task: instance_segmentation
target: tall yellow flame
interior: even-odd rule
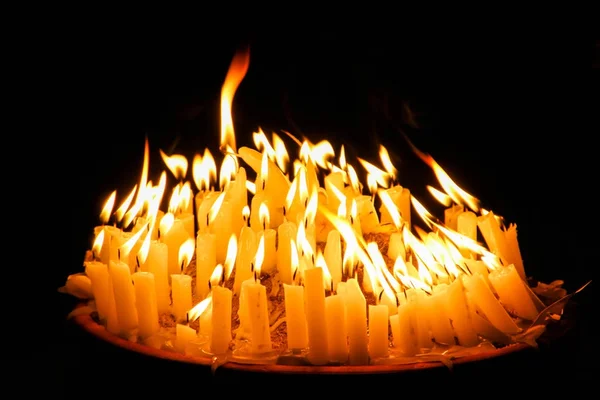
[[[236,53],[231,63],[223,85],[221,91],[221,151],[230,148],[233,152],[237,151],[236,142],[231,111],[234,96],[237,89],[247,72],[249,66],[250,56],[249,48],[245,48]]]

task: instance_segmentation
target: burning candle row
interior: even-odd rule
[[[160,153],[166,166],[156,185],[149,178],[149,144],[146,140],[141,179],[115,211],[116,191],[110,195],[101,213],[101,224],[96,227],[91,259],[85,260],[85,274],[89,278],[99,318],[110,332],[150,343],[160,330],[159,315],[172,314],[176,321],[177,350],[184,351],[201,339],[210,354],[225,354],[233,348],[256,357],[273,352],[270,315],[272,299],[260,277],[269,276],[271,286],[282,286],[287,350],[305,355],[312,364],[341,363],[360,365],[395,354],[409,357],[437,346],[474,346],[486,339],[504,342],[523,331],[522,321],[533,321],[544,305],[527,286],[514,223],[507,227],[493,212],[480,208],[478,200],[458,187],[432,157],[416,152],[433,170],[442,189],[429,188],[434,198],[446,206],[443,221],[437,219],[405,188],[396,181],[396,171],[385,147],[380,147],[381,168],[359,157],[366,174],[367,194],[355,168],[347,162],[343,145],[336,163],[334,149],[328,141],[313,143],[292,138],[300,149],[288,172],[290,156],[281,137],[274,133],[270,142],[261,129],[253,135],[255,147],[236,147],[229,107],[222,109],[221,164],[217,188],[217,165],[209,149],[193,157],[192,172],[195,194],[188,177],[188,162],[184,156]],[[223,88],[222,101],[228,106],[249,64],[243,54],[235,57]],[[161,209],[168,188],[167,170],[176,178],[166,210]],[[418,216],[428,230],[412,223],[411,215]],[[233,315],[233,303],[239,304],[237,315]],[[199,319],[198,331],[189,325]],[[240,321],[234,332],[231,322]]]

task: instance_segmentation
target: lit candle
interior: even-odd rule
[[[465,287],[473,296],[474,301],[483,312],[488,320],[501,331],[507,334],[515,334],[520,332],[521,330],[512,319],[503,306],[499,302],[490,289],[479,274],[475,274],[470,276],[466,275],[462,275],[462,280]]]
[[[152,240],[149,248],[148,255],[146,259],[145,267],[146,271],[153,274],[156,288],[156,294],[157,306],[159,313],[165,313],[169,311],[171,302],[170,297],[170,292],[168,266],[168,249],[167,244],[154,240]]]
[[[175,218],[173,214],[169,212],[164,215],[160,222],[159,233],[160,231],[160,242],[167,244],[168,254],[168,271],[169,275],[178,274],[180,273],[181,265],[179,262],[179,251],[181,246],[186,240],[190,238],[182,221]]]
[[[215,354],[224,354],[229,350],[229,346],[232,339],[231,327],[232,323],[231,317],[232,309],[232,291],[226,287],[217,286],[212,288],[212,316],[211,347],[211,352]]]
[[[333,290],[336,291],[338,283],[342,280],[342,259],[341,236],[339,230],[333,229],[329,231],[323,253],[327,266],[332,278]]]
[[[457,344],[461,346],[468,347],[474,346],[480,343],[471,321],[469,309],[467,303],[465,290],[462,279],[459,278],[450,283],[446,289],[444,294],[445,300],[445,310],[449,318],[452,322],[452,326],[456,335]]]
[[[213,271],[217,264],[217,247],[216,236],[214,233],[206,232],[198,232],[196,239],[196,248],[195,252],[196,256],[196,294],[200,300],[204,299],[210,291],[209,285],[210,278]]]
[[[257,238],[259,241],[264,237],[264,263],[263,261],[262,271],[269,274],[275,271],[277,266],[277,256],[276,252],[277,230],[270,228],[270,222],[269,211],[266,205],[263,203],[259,209],[261,224],[261,228],[258,232]]]
[[[323,269],[319,267],[315,267],[304,270],[304,282],[306,293],[306,311],[308,334],[308,343],[309,347],[308,360],[315,365],[322,365],[328,363],[328,357],[327,326],[325,312],[325,291],[323,287]]]
[[[445,292],[448,285],[444,283],[435,286],[434,289],[433,294],[424,298],[425,302],[425,306],[428,310],[428,314],[430,322],[431,334],[434,341],[439,344],[451,346],[455,344],[455,333],[445,308],[445,303],[447,300]]]
[[[374,206],[371,196],[365,195],[360,195],[355,197],[358,213],[358,217],[360,221],[361,230],[364,234],[369,233],[376,232],[380,225],[379,218],[378,214]]]
[[[107,265],[98,261],[89,261],[85,263],[85,273],[90,279],[94,298],[101,323],[105,325],[108,331],[115,334],[119,334],[119,327],[115,302],[114,294]]]
[[[291,284],[293,279],[292,274],[292,267],[291,263],[292,252],[297,252],[296,246],[292,244],[295,240],[297,236],[297,225],[290,221],[286,221],[277,228],[278,235],[277,242],[277,269],[279,273],[281,282],[287,284]]]
[[[123,241],[119,240],[123,233],[123,232],[120,228],[113,226],[103,225],[95,227],[94,233],[96,237],[102,233],[103,239],[101,249],[99,255],[100,259],[104,264],[108,265],[110,260],[118,260],[118,248]]]
[[[188,326],[183,324],[177,323],[176,326],[176,338],[174,346],[177,351],[185,354],[188,347],[191,342],[197,340],[197,334],[196,330]]]
[[[270,333],[267,298],[266,293],[266,287],[259,282],[255,281],[248,284],[245,288],[245,294],[251,333],[251,351],[254,355],[272,351],[272,343]]]
[[[226,257],[227,245],[232,233],[234,233],[233,226],[234,217],[233,212],[233,204],[232,200],[226,198],[226,192],[222,192],[211,208],[209,214],[209,231],[215,235],[216,245],[216,253],[217,263],[224,263]],[[242,218],[241,214],[238,218]]]
[[[517,237],[517,224],[510,224],[509,227],[505,231],[506,248],[507,252],[506,258],[508,263],[514,265],[521,279],[525,280],[527,279],[525,274],[523,262]]]
[[[383,358],[388,356],[388,341],[389,335],[388,326],[389,324],[388,319],[389,313],[388,306],[383,304],[379,305],[368,305],[368,312],[369,341],[368,346],[369,354],[371,359]]]
[[[531,321],[535,320],[539,313],[526,287],[526,283],[521,278],[516,270],[514,263],[506,267],[500,267],[494,270],[489,273],[489,280],[495,289],[499,297],[500,302],[510,309],[518,316],[524,319]]]
[[[139,323],[138,332],[139,337],[144,340],[155,334],[159,329],[159,319],[157,303],[155,280],[153,274],[149,272],[138,271],[133,274],[132,277],[134,283],[135,291],[136,306]]]
[[[286,319],[287,335],[287,345],[289,349],[294,350],[305,349],[308,345],[308,336],[304,294],[305,290],[304,286],[287,284],[283,283]]]
[[[118,322],[122,334],[129,337],[138,326],[138,317],[135,302],[135,290],[132,282],[130,270],[128,265],[121,261],[110,261],[109,272],[112,283]]]
[[[329,353],[328,358],[330,362],[344,364],[348,359],[348,350],[346,324],[345,313],[345,307],[342,294],[335,294],[325,297],[325,310],[327,325],[327,335],[328,349]]]
[[[234,281],[234,286],[233,290],[234,294],[239,295],[242,283],[243,282],[253,277],[252,264],[253,258],[257,251],[258,243],[256,233],[249,227],[245,226],[241,229],[238,241],[238,246],[236,266],[236,271]]]
[[[349,346],[349,363],[352,365],[367,365],[369,362],[367,323],[367,306],[365,297],[360,288],[358,281],[354,278],[351,278],[346,281],[346,310]]]
[[[187,313],[192,307],[193,298],[192,295],[192,276],[184,273],[185,268],[187,267],[193,256],[195,249],[195,240],[189,237],[180,247],[178,257],[178,263],[180,266],[180,272],[176,274],[171,275],[172,306],[173,314],[177,322],[187,321],[188,317]]]
[[[416,318],[417,318],[415,306],[414,302],[405,302],[399,305],[397,314],[389,317],[393,336],[393,344],[395,348],[399,349],[403,356],[413,356],[418,353],[416,329]]]
[[[507,260],[508,251],[505,234],[502,230],[498,221],[494,213],[490,211],[486,214],[477,217],[477,225],[490,251],[504,261]]]
[[[393,203],[398,210],[402,219],[406,224],[406,225],[410,230],[411,222],[411,204],[410,200],[411,194],[409,189],[398,185],[392,187],[384,190],[387,192]],[[380,213],[381,217],[380,220],[381,224],[394,224],[389,209],[383,205],[380,208]]]
[[[197,207],[196,217],[198,225],[198,232],[208,232],[209,228],[209,216],[210,210],[217,199],[221,193],[220,191],[215,191],[211,190],[204,193],[201,198],[196,197],[199,204]]]

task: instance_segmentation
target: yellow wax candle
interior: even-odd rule
[[[372,201],[371,196],[365,195],[360,195],[355,198],[358,212],[358,216],[360,221],[361,230],[363,234],[371,233],[376,231],[380,224],[379,221],[379,217]]]
[[[472,294],[467,292],[466,294],[467,302],[473,327],[477,334],[489,340],[491,340],[497,343],[502,343],[509,344],[513,340],[499,330],[487,320],[482,311],[476,305],[472,298]]]
[[[293,274],[291,262],[292,258],[292,251],[297,251],[296,246],[292,246],[292,240],[296,240],[297,232],[297,225],[290,221],[286,221],[277,228],[278,235],[277,236],[277,269],[279,273],[281,282],[287,284],[292,284],[292,274]]]
[[[417,337],[417,344],[420,349],[433,348],[433,343],[431,339],[431,324],[429,315],[430,313],[427,307],[426,294],[423,290],[419,289],[407,289],[408,301],[414,303],[416,316],[415,324]]]
[[[161,313],[165,313],[169,311],[170,307],[170,292],[168,266],[168,248],[166,244],[155,240],[152,240],[150,244],[146,261],[145,266],[146,271],[153,274],[156,290],[156,297],[158,312]]]
[[[403,236],[401,232],[392,232],[390,236],[388,244],[388,248],[387,255],[390,259],[395,260],[399,257],[404,260],[406,255],[406,251],[405,249]]]
[[[197,334],[196,330],[188,326],[183,324],[177,323],[176,326],[176,338],[174,346],[176,350],[181,353],[187,353],[187,347],[193,342],[197,340]]]
[[[242,227],[238,241],[238,251],[237,251],[235,268],[234,285],[233,291],[235,295],[239,295],[242,283],[243,282],[253,277],[252,264],[255,253],[256,254],[258,246],[258,241],[256,233],[249,227],[245,226]]]
[[[213,316],[213,308],[214,304],[211,296],[211,303],[198,318],[199,324],[198,336],[202,336],[208,340],[212,340],[213,322],[212,324],[213,319],[212,314]]]
[[[411,207],[410,196],[411,198],[410,190],[399,185],[397,185],[385,190],[389,195],[393,203],[397,208],[402,218],[406,223],[406,227],[410,229],[411,223]],[[380,223],[383,224],[393,224],[393,220],[389,211],[385,205],[380,206],[380,216],[381,214]]]
[[[473,300],[485,315],[488,320],[502,332],[508,334],[515,334],[520,332],[521,330],[516,324],[483,280],[479,274],[470,275],[463,275],[462,280],[465,287],[473,296]]]
[[[121,243],[122,242],[118,239],[122,236],[123,232],[121,229],[114,226],[104,225],[95,227],[94,233],[96,237],[103,229],[104,233],[104,237],[99,255],[100,259],[104,264],[109,265],[109,260],[118,260],[118,250],[117,250]]]
[[[255,355],[272,351],[272,343],[270,334],[270,330],[267,299],[266,292],[266,287],[259,282],[250,282],[245,287],[245,292],[246,308],[250,325],[251,335],[251,352]]]
[[[206,232],[198,232],[196,239],[196,247],[195,251],[196,257],[196,294],[200,300],[204,299],[210,292],[210,281],[211,275],[217,264],[217,247],[216,236],[214,233]]]
[[[325,298],[325,310],[327,326],[328,358],[330,362],[337,363],[346,363],[348,359],[348,352],[347,335],[345,327],[345,307],[342,296],[338,294],[334,294]]]
[[[135,290],[132,281],[129,267],[126,263],[119,261],[110,261],[109,272],[112,283],[118,322],[122,334],[127,336],[132,334],[134,330],[138,327],[138,319],[137,310],[135,304]]]
[[[516,224],[511,224],[505,232],[505,237],[507,254],[506,257],[509,264],[514,264],[516,270],[521,278],[521,279],[526,280],[526,274],[525,274],[523,262],[517,237],[517,228]]]
[[[489,273],[489,280],[495,289],[501,303],[505,305],[516,315],[524,319],[532,321],[536,319],[539,313],[526,287],[526,283],[522,280],[513,264],[508,265],[510,266],[497,268]]]
[[[483,279],[487,286],[494,292],[496,291],[491,284],[489,280],[489,270],[485,262],[481,260],[465,259],[464,261],[471,274],[479,274]]]
[[[305,309],[304,286],[287,284],[283,283],[286,319],[287,339],[287,347],[292,350],[298,350],[308,348],[308,338],[307,323]]]
[[[412,302],[405,302],[398,307],[398,313],[389,317],[392,329],[393,339],[393,344],[395,348],[399,349],[403,356],[414,356],[418,351],[416,329],[416,313],[415,304]]]
[[[212,289],[212,313],[211,350],[212,354],[224,354],[229,350],[229,346],[232,339],[231,327],[232,323],[232,292],[230,289],[219,286],[217,286]]]
[[[181,273],[176,274],[172,274],[171,277],[172,303],[172,312],[177,322],[187,321],[187,313],[192,307],[192,290],[191,286],[192,282],[192,276]]]
[[[444,224],[449,228],[456,231],[457,229],[457,219],[458,215],[464,211],[464,207],[461,205],[455,204],[449,207],[444,210]]]
[[[383,358],[388,356],[388,337],[389,339],[388,322],[389,310],[387,305],[368,305],[368,312],[369,341],[368,345],[369,353],[371,359]]]
[[[195,218],[193,213],[185,212],[186,213],[181,213],[176,216],[176,219],[181,220],[187,233],[189,237],[193,237],[192,238],[196,236],[195,229]]]
[[[285,205],[285,201],[290,185],[288,178],[284,175],[281,169],[274,162],[267,158],[259,152],[248,147],[240,147],[238,150],[238,155],[256,172],[257,176],[256,182],[257,184],[257,193],[264,191],[268,193],[267,198],[271,198],[276,206],[281,208]],[[267,172],[262,172],[265,162],[267,168]],[[271,216],[273,222],[273,213]],[[265,183],[264,189],[263,182]]]
[[[173,222],[170,225],[166,222],[166,232],[164,232],[161,225],[160,236],[160,241],[166,244],[168,249],[168,271],[169,275],[180,274],[181,266],[179,263],[179,250],[181,246],[186,240],[190,238],[182,220],[174,219],[172,213],[167,213],[161,222],[167,218]]]
[[[228,244],[232,233],[234,233],[233,228],[233,221],[239,217],[241,219],[243,215],[233,215],[233,201],[226,199],[224,199],[219,209],[215,219],[210,221],[209,230],[211,233],[215,234],[217,263],[223,264],[226,258]]]
[[[259,212],[261,205],[266,206],[269,211],[270,226],[275,228],[284,222],[283,215],[283,206],[275,203],[272,198],[268,197],[267,193],[263,191],[254,195],[251,200],[250,207],[250,224],[251,228],[258,232],[264,228],[260,216],[260,212]]]
[[[369,361],[367,323],[367,307],[366,300],[363,294],[356,278],[351,278],[346,281],[346,292],[345,299],[347,322],[349,349],[349,363],[352,365],[367,365]]]
[[[455,345],[455,333],[445,308],[447,284],[440,284],[435,287],[433,294],[424,298],[425,306],[429,311],[428,315],[430,320],[431,334],[434,341],[439,344],[448,345]]]
[[[336,189],[338,193],[343,193],[344,187],[344,173],[341,171],[331,171],[324,179],[324,188],[326,192],[327,196],[327,208],[332,212],[337,214],[338,208],[340,204],[340,200],[336,194]]]
[[[117,317],[117,313],[112,285],[107,265],[98,261],[89,261],[85,263],[85,272],[91,281],[92,291],[101,323],[106,326],[108,331],[115,334],[119,334],[119,326]]]
[[[210,191],[204,193],[200,200],[197,197],[197,209],[196,216],[198,227],[198,232],[208,232],[209,228],[209,216],[210,210],[214,203],[217,199],[221,193],[220,191]]]
[[[323,255],[332,279],[333,290],[336,291],[338,283],[342,281],[342,271],[343,267],[342,258],[341,235],[337,228],[329,231],[325,245]]]
[[[267,229],[259,231],[257,237],[258,242],[260,242],[261,237],[264,237],[264,260],[262,266],[261,271],[267,274],[270,274],[276,271],[277,267],[277,251],[276,247],[277,237],[277,230],[268,228]]]
[[[325,291],[323,285],[323,269],[319,267],[313,267],[304,271],[304,275],[306,295],[306,311],[308,334],[308,341],[309,347],[308,360],[315,365],[322,365],[328,362],[327,324],[325,314]]]
[[[444,293],[445,301],[445,311],[452,322],[452,326],[456,335],[457,344],[466,347],[471,347],[479,344],[479,339],[473,327],[470,317],[470,313],[467,304],[466,296],[462,279],[456,279],[447,287]]]
[[[492,211],[488,213],[477,217],[477,225],[490,251],[495,254],[505,262],[508,253],[505,235]]]
[[[152,273],[139,271],[134,273],[132,277],[134,283],[135,291],[136,306],[139,324],[138,331],[139,338],[146,339],[154,335],[159,329],[159,317],[157,304],[156,289],[154,277]]]
[[[467,211],[460,212],[456,218],[456,228],[457,232],[477,242],[477,215],[473,212],[469,210],[465,210]]]

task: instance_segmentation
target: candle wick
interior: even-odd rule
[[[287,209],[285,205],[283,207],[283,217],[285,218],[287,214],[286,208]]]
[[[255,282],[259,283],[258,282],[258,280],[257,273],[258,272],[254,271],[254,276]]]
[[[207,212],[206,219],[206,224],[208,228],[208,226],[210,221],[209,220],[209,215]]]
[[[264,192],[266,185],[266,180],[262,179],[262,189]]]
[[[250,266],[251,268],[251,272],[254,272],[254,262],[251,262]]]
[[[120,262],[121,260],[121,252],[120,248],[117,248],[117,253],[118,257],[117,257]]]
[[[182,261],[180,269],[182,274],[183,274],[184,268],[184,261]]]
[[[209,279],[208,284],[209,290],[212,290],[212,284],[210,280]]]
[[[139,258],[136,254],[135,260],[136,258],[136,273],[140,268],[140,263]]]

